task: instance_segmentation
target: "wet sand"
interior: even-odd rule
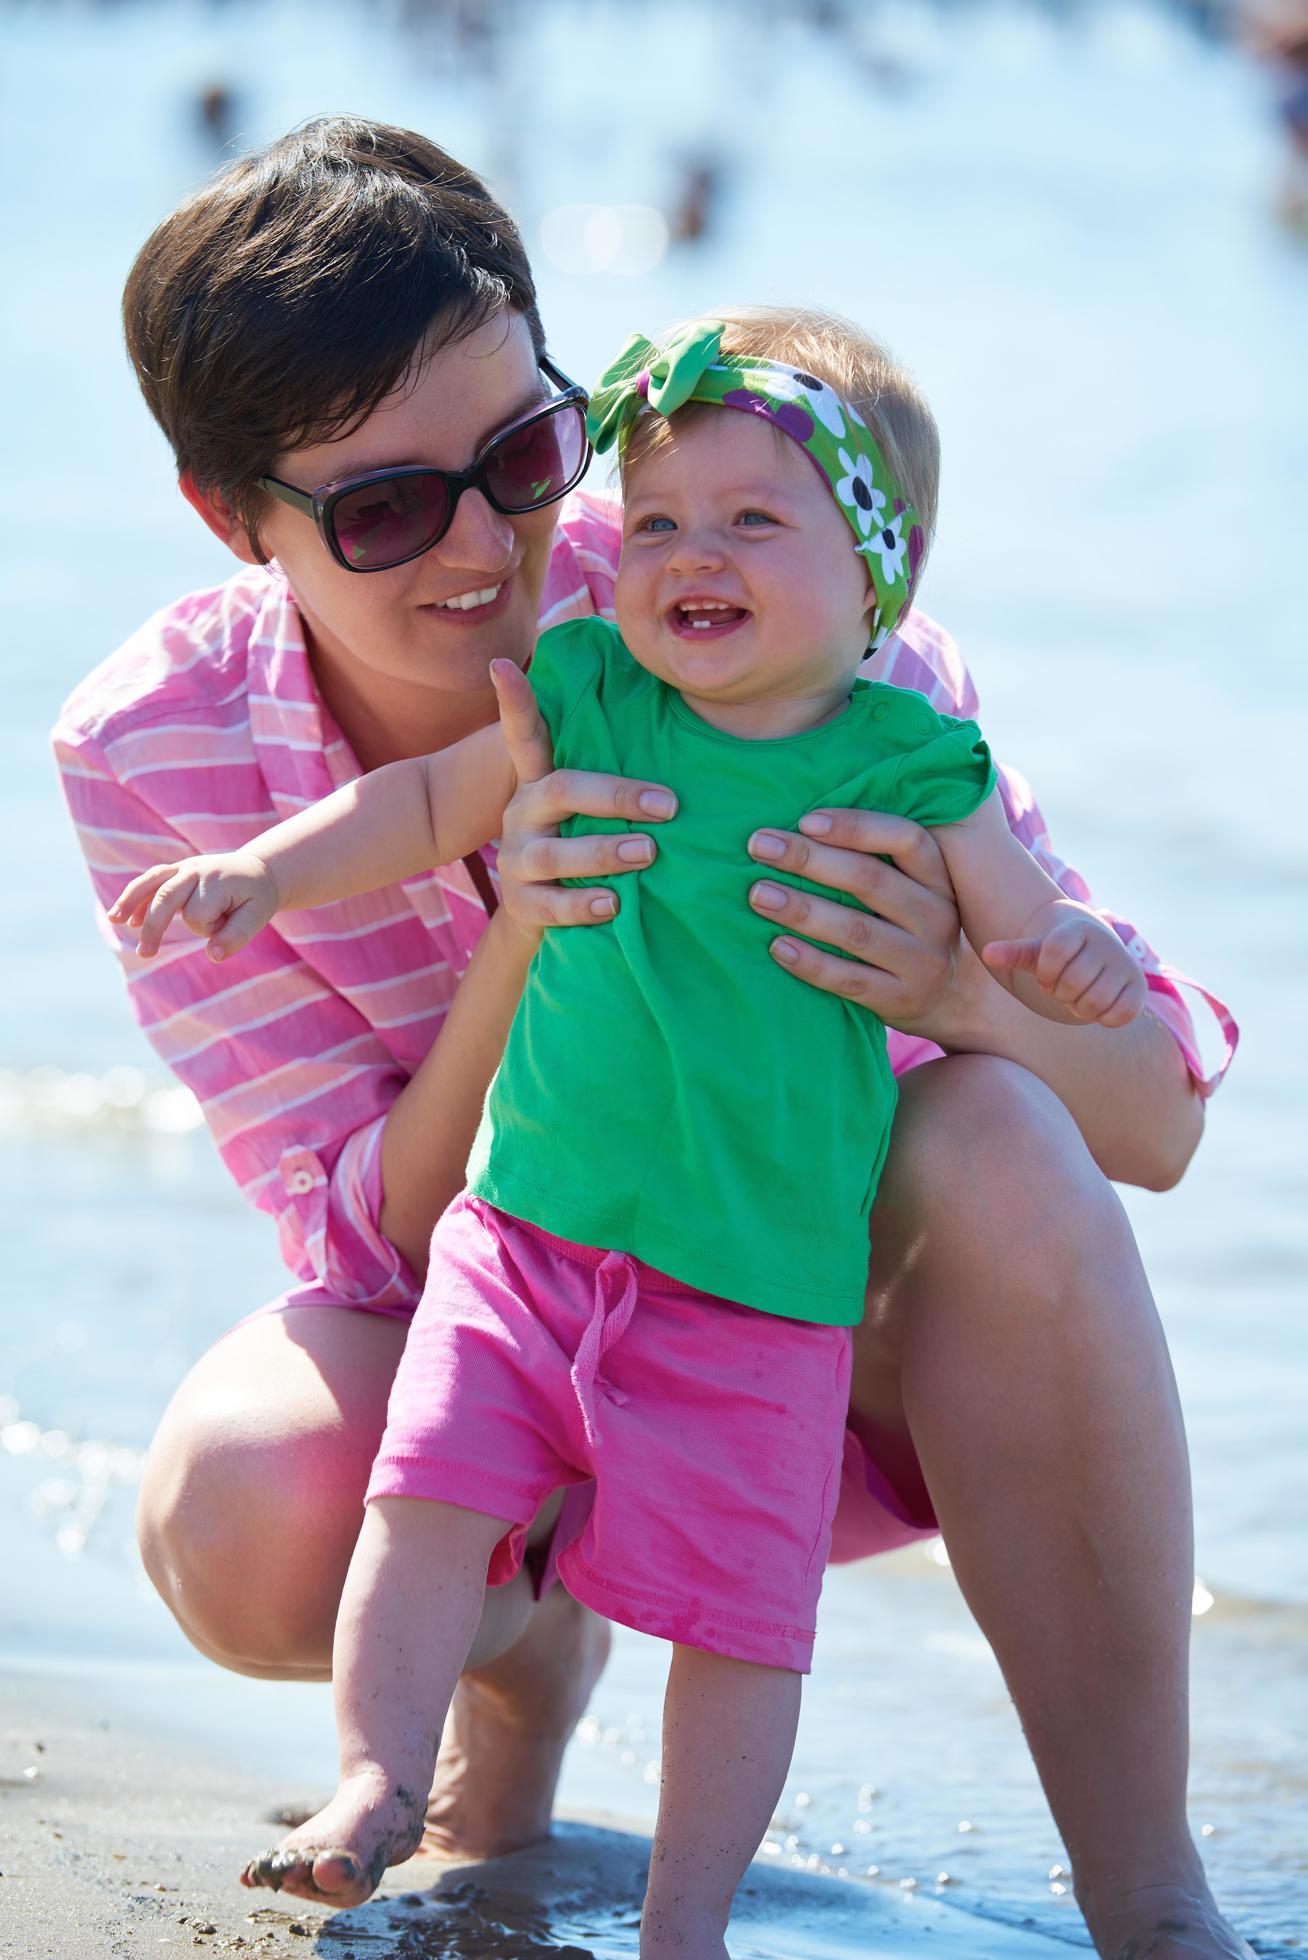
[[[276,1838],[285,1821],[277,1812],[326,1795],[279,1788],[267,1772],[242,1769],[188,1725],[185,1690],[170,1682],[159,1689],[146,1716],[110,1673],[67,1675],[19,1667],[7,1671],[0,1692],[0,1954],[42,1960],[209,1951],[225,1955],[402,1956],[402,1960],[627,1960],[638,1951],[638,1907],[649,1840],[617,1819],[566,1819],[553,1839],[509,1858],[453,1867],[420,1857],[388,1874],[382,1893],[362,1908],[334,1914],[299,1901],[241,1890],[235,1874],[253,1851]],[[944,1960],[1050,1960],[1067,1947],[1038,1935],[982,1922],[933,1899],[887,1897],[868,1886],[759,1865],[746,1879],[731,1930],[737,1960],[909,1960],[928,1954]]]

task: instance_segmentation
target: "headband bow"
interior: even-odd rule
[[[648,409],[669,417],[688,402],[698,401],[760,415],[797,443],[825,480],[855,536],[855,550],[867,560],[878,602],[873,618],[872,650],[883,644],[907,610],[925,552],[925,532],[861,416],[827,384],[779,361],[721,354],[722,321],[696,321],[657,346],[638,334],[631,336],[615,361],[603,372],[592,395],[586,424],[594,450],[623,449],[637,416]]]

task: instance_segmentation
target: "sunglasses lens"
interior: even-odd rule
[[[585,409],[578,402],[566,402],[518,429],[510,431],[489,446],[484,458],[483,471],[486,488],[499,507],[506,512],[523,512],[548,504],[561,496],[578,480],[586,461]]]
[[[368,571],[393,566],[415,555],[440,537],[449,515],[449,489],[437,475],[414,475],[391,476],[359,487],[338,498],[332,513],[332,524],[340,551],[353,570]]]

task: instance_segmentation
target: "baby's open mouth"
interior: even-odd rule
[[[737,626],[750,616],[746,610],[727,602],[695,600],[673,606],[668,618],[674,630],[680,633],[702,636],[722,632]]]

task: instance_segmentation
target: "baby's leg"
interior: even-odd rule
[[[736,1660],[691,1647],[675,1646],[665,1702],[660,1808],[641,1923],[640,1960],[726,1960],[725,1931],[735,1891],[765,1832],[780,1795],[791,1758],[799,1710],[802,1677],[793,1671]]]
[[[386,1867],[410,1857],[422,1838],[425,1808],[445,1715],[477,1628],[491,1551],[509,1526],[482,1513],[427,1499],[384,1497],[369,1503],[347,1575],[335,1631],[332,1672],[341,1770],[337,1793],[322,1810],[245,1869],[241,1880],[341,1906],[358,1904],[374,1891]]]

